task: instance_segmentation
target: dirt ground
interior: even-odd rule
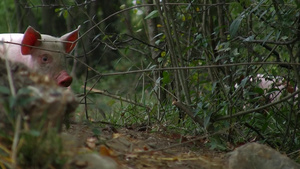
[[[135,127],[115,129],[114,127],[95,128],[90,125],[78,124],[72,124],[68,130],[64,130],[64,133],[76,140],[76,144],[77,150],[95,153],[102,157],[108,157],[107,164],[112,161],[116,164],[117,168],[130,168],[134,169],[143,168],[164,168],[181,169],[185,168],[192,169],[219,169],[226,168],[226,163],[224,159],[225,153],[209,150],[205,145],[205,137],[184,137],[175,133],[169,133],[165,131],[155,132],[150,132],[151,128],[141,127]],[[81,160],[84,158],[80,158],[72,163],[78,168],[97,168],[91,166],[96,166],[97,160]],[[66,146],[73,147],[72,143]],[[101,163],[106,163],[104,159]],[[97,136],[93,134],[97,132]]]

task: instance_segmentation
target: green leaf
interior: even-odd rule
[[[235,48],[232,53],[235,57],[236,56],[240,55],[240,54],[237,48]]]
[[[158,11],[157,10],[153,10],[152,12],[145,17],[145,19],[152,19],[156,17],[158,17]]]
[[[125,9],[126,5],[124,4],[123,3],[120,7],[121,10]]]
[[[5,94],[10,94],[10,89],[8,87],[4,86],[0,86],[0,93]]]
[[[12,108],[14,107],[17,101],[17,98],[12,96],[10,97],[9,98],[9,107]]]
[[[56,13],[61,11],[63,9],[61,8],[55,8],[55,11]]]
[[[169,72],[164,71],[163,74],[162,83],[163,81],[163,86],[164,86],[169,83],[171,82],[170,76]]]
[[[239,17],[237,18],[231,23],[229,31],[230,32],[230,36],[233,37],[236,35],[237,31],[239,28],[240,24],[242,20],[242,19],[243,18]]]
[[[152,66],[148,68],[150,69],[154,69],[158,66],[156,65],[152,65]]]
[[[25,106],[37,99],[36,97],[29,97],[25,99],[23,99],[19,97],[17,100],[17,104],[21,106]]]
[[[18,90],[17,95],[20,95],[18,96],[23,95],[28,95],[33,91],[28,88],[20,88],[22,89]]]
[[[244,78],[241,82],[240,86],[243,88],[244,88],[249,78],[250,77],[245,77],[247,78]]]
[[[253,8],[250,12],[251,13],[252,13],[258,9],[265,1],[266,0],[261,0],[258,4],[258,5]]]
[[[245,40],[245,42],[254,40],[254,35],[252,35],[243,40],[244,42]]]
[[[216,150],[214,149],[221,150],[226,150],[226,148],[222,143],[222,141],[218,138],[212,138],[214,137],[210,138],[210,143],[206,144],[209,145],[211,150]]]
[[[263,42],[263,46],[264,44],[270,37],[273,33],[275,31],[271,31],[264,39]]]
[[[212,92],[213,94],[216,88],[217,82],[214,82],[212,86]]]
[[[63,15],[63,16],[66,20],[69,14],[67,10],[64,10]]]
[[[92,131],[94,135],[99,136],[101,134],[101,130],[100,130],[97,128],[93,128]]]
[[[41,132],[40,134],[40,131],[35,130],[31,130],[27,133],[30,135],[36,137],[40,136]]]
[[[205,130],[207,128],[211,118],[212,112],[213,111],[209,111],[209,112],[204,111],[204,125],[203,123]]]
[[[281,31],[278,31],[276,35],[276,41],[278,41],[280,37],[281,33]]]
[[[256,87],[254,88],[254,92],[259,94],[260,95],[264,94],[264,90],[262,88]]]
[[[160,63],[165,59],[163,57],[159,57],[158,60],[159,64]]]

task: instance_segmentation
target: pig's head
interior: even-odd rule
[[[31,57],[28,61],[27,65],[32,69],[42,74],[48,75],[56,81],[59,86],[68,87],[72,82],[72,77],[68,74],[64,68],[65,58],[65,54],[69,53],[73,50],[76,45],[79,34],[79,27],[75,30],[62,36],[62,37],[58,38],[47,35],[41,34],[33,28],[29,26],[24,34],[22,42],[21,51],[22,55],[31,55]]]

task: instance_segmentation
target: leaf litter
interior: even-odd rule
[[[105,128],[99,129],[102,134],[95,136],[90,126],[82,124],[72,124],[70,128],[64,132],[75,137],[77,144],[77,151],[80,150],[82,154],[94,153],[109,160],[108,161],[82,160],[83,158],[73,162],[77,168],[92,168],[98,164],[93,164],[99,162],[104,163],[113,161],[116,168],[130,168],[134,169],[145,168],[189,168],[212,169],[225,169],[227,164],[224,159],[225,153],[211,150],[205,146],[206,139],[194,139],[194,137],[181,136],[180,134],[161,132],[138,131],[137,129],[131,128],[125,128],[115,129]]]

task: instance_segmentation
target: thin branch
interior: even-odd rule
[[[20,132],[21,128],[21,110],[17,115],[16,119],[16,123],[13,140],[12,147],[12,151],[11,158],[13,162],[12,164],[12,168],[16,168],[17,166],[17,148],[19,141]],[[9,62],[8,57],[6,52],[5,52],[4,56],[5,60],[5,63],[7,72],[8,80],[10,88],[11,94],[14,97],[16,97],[16,90],[15,88],[10,65],[11,62]]]
[[[243,41],[243,42],[250,43],[255,43],[268,44],[272,44],[283,45],[287,45],[292,44],[298,41],[299,38],[295,38],[289,41],[274,41],[258,40],[246,40],[246,38],[242,37],[241,38],[240,36],[236,38],[239,39]]]
[[[218,119],[214,119],[214,122],[228,119],[230,118],[239,116],[247,114],[258,111],[265,109],[269,107],[280,103],[286,101],[291,98],[295,96],[300,93],[300,90],[299,90],[295,92],[290,95],[287,96],[275,102],[270,103],[263,106],[257,108],[244,111],[236,113],[237,114],[229,115],[225,116],[217,118]]]
[[[203,122],[203,120],[198,116],[193,114],[195,113],[191,112],[193,111],[189,109],[189,107],[180,102],[176,101],[174,101],[173,100],[172,105],[174,105],[178,108],[182,110],[196,122],[202,126],[204,125]]]
[[[257,135],[261,137],[262,140],[265,140],[266,143],[273,148],[275,148],[275,146],[262,135],[259,130],[247,123],[244,123],[244,125],[254,131]]]
[[[120,96],[111,94],[105,91],[96,89],[93,89],[89,87],[86,87],[86,89],[92,91],[96,94],[99,94],[107,96],[118,100],[123,101],[128,103],[133,104],[137,106],[149,109],[151,108],[143,104],[135,102],[135,101],[127,99],[128,98],[124,98]],[[83,85],[82,87],[84,87]],[[92,94],[91,92],[90,94]]]
[[[34,5],[32,2],[32,6],[28,6],[28,4],[26,3],[22,3],[25,5],[24,8],[42,8],[49,7],[53,8],[53,7],[57,8],[59,7],[66,8],[66,7],[65,5],[57,4],[38,5]],[[97,0],[93,0],[89,1],[85,1],[84,3],[78,3],[75,5],[68,5],[67,7],[69,8],[77,8],[79,7],[88,5]],[[206,4],[196,3],[192,3],[193,5],[198,6],[207,6],[211,7],[223,5],[230,5],[230,3],[222,3]],[[191,5],[191,3],[165,3],[168,5],[183,5],[181,6],[187,5]],[[154,4],[145,4],[143,5],[139,5],[133,6],[136,8],[147,6],[154,6]]]
[[[182,67],[175,67],[157,68],[152,69],[136,70],[123,72],[105,73],[98,73],[97,77],[98,76],[107,76],[120,75],[131,74],[148,72],[159,71],[168,70],[172,71],[181,70],[202,69],[215,68],[230,67],[235,66],[254,65],[259,65],[263,64],[267,65],[271,64],[286,65],[296,65],[300,66],[300,63],[295,63],[277,62],[247,62],[243,63],[226,64],[220,65],[208,65],[200,66]]]
[[[157,49],[161,51],[164,51],[164,49],[160,48],[157,46],[152,45],[146,42],[145,42],[142,40],[130,35],[126,34],[123,35],[130,37],[132,39],[128,39],[127,42],[133,40],[135,40],[142,43],[143,44],[149,47]],[[122,43],[124,43],[123,41]]]
[[[132,9],[148,6],[154,6],[157,4],[144,4],[142,5],[138,5],[126,8],[116,12],[110,15],[99,22],[93,26],[84,33],[83,33],[81,37],[85,35],[93,29],[101,24],[107,20],[114,16]],[[217,4],[193,4],[193,5],[204,6],[208,6],[212,7],[213,6],[224,5],[224,3],[216,3]],[[166,5],[191,5],[190,3],[166,3]],[[226,4],[231,4],[229,3],[225,3]]]
[[[155,0],[155,2],[160,19],[161,23],[163,26],[164,32],[166,36],[166,42],[167,42],[170,54],[170,58],[172,67],[177,67],[179,66],[177,61],[176,54],[174,47],[174,43],[173,41],[171,32],[170,28],[169,19],[166,17],[169,15],[164,15],[163,10],[164,9],[165,14],[167,12],[166,7],[164,1],[163,2],[163,7],[162,9],[160,3],[160,1],[159,0]],[[179,100],[177,101],[181,101],[180,82],[179,78],[180,78],[179,72],[178,69],[174,71],[174,77],[175,93]]]

